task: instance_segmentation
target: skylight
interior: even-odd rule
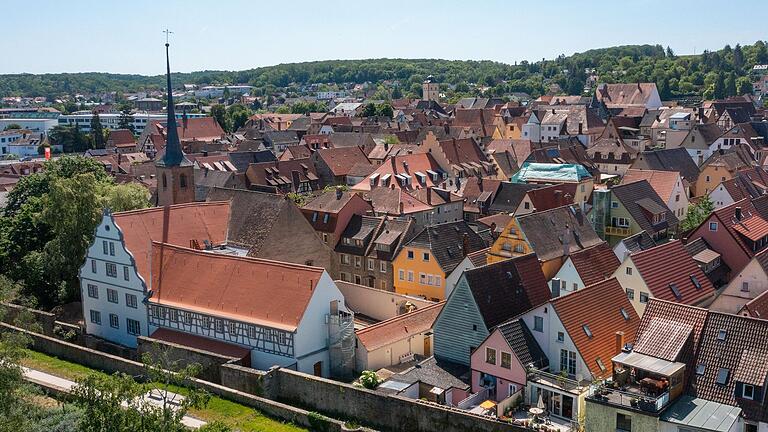
[[[676,284],[674,283],[670,283],[669,286],[672,292],[677,299],[680,300],[682,296]]]
[[[621,314],[625,320],[629,320],[629,315],[625,309],[623,308],[621,308],[620,311]]]
[[[696,289],[701,289],[702,287],[701,283],[698,280],[695,275],[690,275],[690,278],[692,282]]]
[[[606,368],[600,357],[596,357],[596,362],[601,371],[605,372],[606,370]]]
[[[586,335],[590,338],[594,337],[593,336],[593,335],[588,325],[589,324],[584,324],[582,327]]]
[[[696,366],[696,374],[699,375],[704,375],[705,369],[706,369],[706,365],[701,363]]]
[[[727,333],[725,329],[720,329],[718,333],[717,339],[720,341],[725,341],[726,339]]]
[[[729,377],[729,369],[725,368],[720,368],[718,371],[717,376],[716,383],[720,385],[726,385],[727,382]]]

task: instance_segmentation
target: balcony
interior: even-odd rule
[[[652,396],[642,393],[638,387],[630,387],[625,391],[601,386],[592,389],[588,397],[588,399],[600,402],[634,409],[653,414],[660,414],[663,409],[666,408],[670,401],[670,394],[668,390],[657,396]]]
[[[624,237],[630,236],[631,232],[629,227],[606,226],[605,226],[604,230],[606,235]]]
[[[527,379],[536,383],[545,386],[561,389],[567,392],[573,393],[578,395],[589,389],[589,382],[585,381],[579,381],[559,375],[535,369],[528,371]]]

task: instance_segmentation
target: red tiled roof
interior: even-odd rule
[[[125,246],[132,255],[136,263],[138,273],[148,282],[150,274],[149,270],[150,241],[157,241],[182,246],[190,246],[190,241],[195,240],[202,246],[205,239],[214,244],[223,244],[227,238],[228,224],[230,213],[230,202],[210,202],[208,203],[192,203],[115,213],[113,215],[114,222],[123,234]]]
[[[633,348],[635,352],[671,361],[680,361],[690,365],[693,359],[698,342],[708,314],[707,309],[651,298],[646,306],[637,334],[637,340]],[[680,328],[691,329],[692,337],[692,344],[686,348],[685,343],[678,333]],[[676,324],[676,334],[662,332],[670,322]]]
[[[611,276],[616,269],[620,266],[620,262],[607,242],[603,242],[597,245],[573,253],[569,256],[575,268],[585,286],[591,285],[602,281]]]
[[[211,352],[231,358],[242,359],[250,356],[250,349],[245,347],[203,337],[188,333],[180,332],[165,328],[159,328],[150,335],[151,338],[200,350]]]
[[[458,139],[454,139],[439,141],[439,145],[448,160],[450,164],[457,164],[473,162],[487,162],[487,158],[473,138]]]
[[[715,217],[720,220],[722,226],[724,226],[741,247],[747,255],[751,257],[755,255],[755,252],[736,228],[738,221],[735,216],[737,207],[741,209],[742,216],[741,221],[742,223],[751,218],[757,218],[762,219],[749,199],[745,199],[733,203],[729,205],[714,211],[710,218]],[[759,228],[764,224],[764,220],[749,223],[755,228]],[[708,224],[709,219],[700,225],[700,227]]]
[[[374,189],[385,187],[381,185],[382,178],[389,174],[389,185],[395,188],[402,188],[400,181],[393,176],[398,174],[407,174],[411,177],[409,182],[405,188],[410,189],[414,189],[417,187],[429,187],[438,185],[443,183],[442,177],[439,177],[437,182],[433,182],[432,177],[426,172],[429,170],[439,173],[442,171],[437,163],[431,155],[426,153],[414,153],[395,156],[391,157],[380,165],[372,174],[356,185],[352,187],[352,191],[371,191],[370,177],[377,174],[377,185]],[[426,181],[424,185],[420,184],[416,171],[426,175]]]
[[[624,290],[614,277],[604,281],[552,300],[551,303],[568,334],[592,374],[597,377],[606,377],[612,374],[612,358],[619,353],[616,344],[617,332],[623,332],[624,343],[633,343],[641,320],[627,298]],[[598,357],[607,370],[602,371],[597,362]],[[586,324],[592,336],[588,336],[585,329]],[[623,316],[622,309],[626,312],[628,319]]]
[[[658,246],[631,254],[630,257],[646,285],[651,292],[653,297],[668,301],[691,305],[694,305],[710,296],[714,295],[715,291],[713,285],[693,259],[686,251],[683,245],[678,239]],[[674,283],[681,297],[676,296],[671,288]],[[696,288],[691,276],[695,277],[701,288]]]
[[[544,211],[574,203],[574,199],[577,187],[576,183],[563,183],[549,186],[546,186],[528,191],[527,194],[531,201],[536,211]]]
[[[430,330],[443,307],[445,303],[444,301],[439,303],[422,308],[378,323],[355,332],[359,340],[365,347],[368,351],[372,351]]]
[[[115,130],[111,130],[109,134],[108,141],[112,143],[115,147],[132,146],[136,144],[136,140],[133,134],[130,130],[126,129],[119,129]]]
[[[746,219],[733,226],[734,230],[753,241],[757,241],[768,235],[768,222],[761,217],[757,216]]]
[[[203,313],[227,319],[232,319],[290,331],[296,330],[324,271],[320,268],[261,259],[206,252],[154,242],[152,246],[152,289],[154,293],[149,302]]]
[[[756,297],[745,304],[741,312],[744,314],[757,318],[768,319],[768,291],[765,291]]]
[[[318,157],[322,159],[330,169],[334,176],[346,176],[354,165],[360,163],[371,163],[363,151],[357,146],[352,147],[346,147],[327,149],[320,149],[316,152]]]
[[[620,184],[625,184],[632,183],[637,181],[646,180],[665,203],[670,201],[671,195],[677,182],[680,178],[679,172],[673,171],[645,170],[632,169],[628,169]]]

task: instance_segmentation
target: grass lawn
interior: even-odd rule
[[[208,422],[219,421],[229,426],[234,430],[239,430],[245,432],[259,432],[263,431],[276,432],[299,432],[307,430],[300,427],[267,417],[255,409],[226,400],[213,395],[207,407],[197,410],[190,410],[189,414]],[[104,374],[104,373],[84,366],[34,351],[27,350],[27,357],[21,362],[24,366],[64,378],[75,380],[91,374]],[[183,388],[179,392],[183,394]]]

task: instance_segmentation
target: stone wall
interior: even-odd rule
[[[474,415],[461,410],[393,395],[386,395],[373,391],[285,369],[272,369],[263,378],[264,395],[272,399],[321,412],[334,417],[353,419],[360,423],[385,431],[461,432],[479,430],[490,432],[513,431],[523,431],[523,428],[482,416]]]
[[[41,326],[42,333],[49,336],[52,336],[56,318],[54,314],[13,304],[3,303],[0,306],[3,310],[1,314],[3,322],[13,324],[21,313],[30,314],[30,315],[34,321]]]
[[[196,363],[203,367],[197,378],[214,383],[221,383],[221,377],[220,372],[221,366],[225,364],[238,362],[240,359],[235,358],[218,354],[148,337],[140,336],[136,338],[138,344],[137,348],[139,359],[143,353],[147,352],[156,357],[159,350],[162,350],[167,357],[167,360],[176,364],[181,368],[191,364]]]

